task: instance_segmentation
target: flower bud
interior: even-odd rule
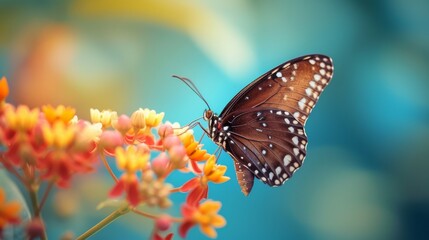
[[[117,131],[110,130],[106,130],[101,134],[100,138],[99,145],[100,148],[104,149],[109,152],[114,152],[116,147],[121,146],[123,143],[122,135]]]
[[[185,148],[181,145],[178,145],[171,147],[169,151],[168,151],[172,165],[174,168],[179,169],[185,167],[187,162],[185,156],[186,156],[186,152]]]
[[[116,119],[112,119],[112,126],[118,131],[122,134],[125,135],[126,131],[127,133],[130,128],[131,130],[132,125],[131,124],[131,120],[128,116],[123,114]]]
[[[152,162],[152,169],[157,176],[158,178],[163,176],[167,171],[168,169],[168,165],[170,161],[166,153],[160,153]]]
[[[158,134],[161,138],[162,139],[166,138],[166,137],[171,135],[175,133],[174,132],[173,127],[169,124],[164,124],[160,126],[158,130]]]
[[[3,76],[0,81],[0,100],[2,103],[9,94],[9,90],[8,83],[5,77]]]
[[[163,214],[156,219],[155,224],[155,228],[160,231],[164,231],[168,230],[171,226],[172,224],[171,217],[169,215],[165,214]]]
[[[136,145],[138,151],[139,151],[145,154],[150,154],[150,150],[151,151],[147,144],[143,143],[139,143],[141,144]]]
[[[169,135],[171,136],[166,137],[163,142],[164,147],[167,149],[169,149],[173,147],[174,146],[181,146],[181,142],[179,138],[178,137],[174,135]]]
[[[140,109],[134,112],[131,116],[131,124],[134,129],[138,131],[138,130],[142,129],[146,126],[145,119],[145,112],[144,110],[140,108]]]
[[[31,220],[26,227],[26,231],[27,233],[28,239],[32,240],[33,239],[42,239],[44,235],[44,231],[45,227],[43,222],[40,218],[36,218],[32,220]]]

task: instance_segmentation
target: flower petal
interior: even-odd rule
[[[137,206],[140,200],[139,192],[138,187],[138,182],[136,181],[131,181],[133,182],[129,182],[127,186],[127,199],[130,204],[135,207],[136,206]]]
[[[197,162],[195,161],[190,161],[192,169],[195,173],[200,174],[202,173],[202,171]]]
[[[178,232],[180,237],[185,238],[187,234],[187,232],[196,224],[190,221],[186,221],[182,223],[179,227]]]
[[[110,191],[109,193],[109,197],[117,197],[121,195],[124,190],[125,186],[124,182],[121,178]]]
[[[199,185],[199,178],[194,178],[190,180],[183,185],[182,186],[180,189],[181,192],[187,192],[195,188]]]
[[[225,226],[226,224],[226,222],[225,218],[219,215],[217,215],[212,218],[212,222],[211,225],[217,228],[220,228]]]
[[[211,238],[216,238],[217,236],[217,234],[214,228],[209,225],[200,225],[200,228],[201,232],[202,232],[207,236]]]
[[[207,198],[208,190],[208,189],[207,185],[203,186],[200,185],[192,190],[191,191],[187,197],[186,200],[187,203],[192,206],[197,206],[199,202],[203,199]]]

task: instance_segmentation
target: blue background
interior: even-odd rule
[[[8,77],[11,89],[10,102],[34,106],[64,104],[76,107],[80,118],[89,119],[89,107],[111,109],[128,114],[140,107],[146,107],[167,113],[164,120],[177,121],[183,125],[201,116],[206,106],[185,85],[172,78],[172,74],[183,75],[193,80],[215,111],[220,112],[228,101],[248,83],[273,67],[287,60],[310,53],[323,53],[333,58],[335,67],[334,77],[307,122],[306,130],[309,138],[308,154],[303,168],[281,188],[269,188],[258,181],[249,197],[242,195],[236,182],[231,158],[223,153],[219,162],[229,167],[227,174],[232,180],[222,185],[211,185],[209,197],[223,202],[221,213],[228,220],[227,227],[218,230],[219,239],[424,239],[429,225],[429,99],[429,1],[417,0],[342,1],[338,0],[264,1],[225,0],[211,1],[166,0],[126,1],[12,1],[2,0],[0,4],[0,74]],[[107,214],[112,209],[95,210],[96,205],[105,198],[112,181],[106,174],[79,177],[74,183],[74,188],[56,193],[45,212],[51,239],[57,239],[67,230],[80,234]],[[151,221],[127,215],[100,232],[93,239],[141,238],[150,234]],[[177,194],[171,215],[179,215],[178,204],[184,196]],[[189,234],[188,239],[205,239],[196,227]],[[189,176],[169,179],[175,185],[183,183]],[[212,152],[217,148],[206,138],[204,146]]]

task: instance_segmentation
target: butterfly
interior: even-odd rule
[[[255,177],[270,186],[280,186],[294,174],[302,165],[306,156],[307,138],[304,127],[308,117],[318,100],[320,95],[332,78],[334,69],[332,59],[324,55],[313,54],[293,59],[282,64],[267,72],[252,82],[239,92],[225,107],[219,115],[215,114],[198,91],[194,90],[207,105],[208,109],[204,111],[203,117],[208,123],[208,130],[205,130],[211,139],[228,153],[234,161],[237,179],[243,193],[247,195],[251,192]]]

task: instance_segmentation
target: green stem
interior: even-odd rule
[[[30,185],[28,189],[30,197],[31,202],[32,204],[33,214],[35,218],[39,217],[40,213],[39,208],[39,203],[37,195],[38,187],[39,186],[31,185]]]
[[[54,181],[50,181],[48,184],[47,189],[46,189],[44,194],[43,195],[41,202],[40,200],[40,205],[38,207],[39,211],[42,211],[43,208],[45,203],[52,188],[54,184]]]
[[[41,219],[43,221],[42,217],[40,215],[39,201],[38,200],[37,193],[39,189],[39,186],[36,184],[31,184],[28,189],[33,210],[33,217]],[[41,236],[41,240],[47,240],[46,228],[43,228],[43,235]]]
[[[105,218],[88,230],[77,238],[76,240],[81,240],[86,239],[102,229],[119,217],[129,212],[131,209],[129,205],[126,205],[122,207],[113,212]]]
[[[148,218],[151,219],[155,220],[159,218],[159,215],[157,215],[149,213],[139,210],[135,208],[131,210],[134,212],[134,213]],[[181,218],[170,217],[170,220],[174,222],[183,222],[183,219]]]
[[[101,150],[99,155],[105,167],[111,176],[113,180],[114,179],[115,182],[118,182],[118,179],[113,172],[113,171],[110,166],[103,152]]]

